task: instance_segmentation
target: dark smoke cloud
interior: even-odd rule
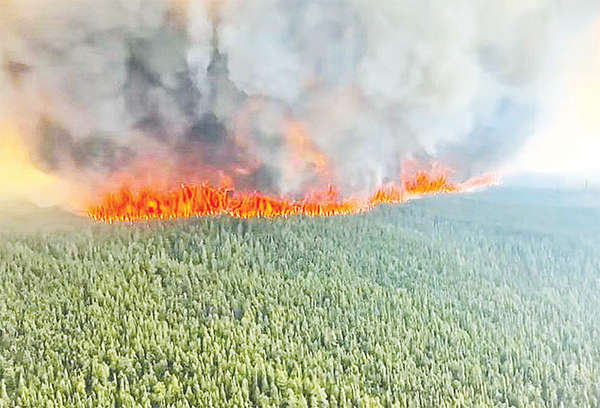
[[[0,76],[0,112],[20,119],[36,160],[45,171],[84,174],[97,181],[122,170],[144,174],[140,161],[178,181],[229,176],[241,187],[293,194],[324,181],[336,182],[347,192],[365,191],[383,182],[398,178],[402,158],[410,155],[441,160],[466,176],[492,169],[517,151],[533,128],[540,97],[539,86],[552,49],[551,32],[562,4],[548,0],[494,1],[432,0],[376,1],[225,0],[217,1],[120,0],[58,1],[3,1],[0,10],[2,72]],[[287,132],[298,123],[309,140],[295,145],[324,154],[330,162],[328,173],[323,174],[313,154],[298,154]]]

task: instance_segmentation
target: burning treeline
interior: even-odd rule
[[[314,191],[300,200],[292,200],[282,197],[270,197],[257,192],[245,193],[235,192],[232,188],[225,185],[214,187],[206,183],[190,186],[182,185],[169,191],[159,191],[152,189],[145,189],[134,194],[130,189],[124,188],[116,194],[109,194],[101,205],[91,208],[88,213],[91,218],[101,221],[131,221],[151,219],[170,219],[197,216],[227,215],[239,218],[268,217],[285,217],[295,215],[321,216],[349,215],[368,211],[380,204],[399,204],[421,196],[443,193],[458,193],[491,186],[500,182],[496,174],[491,173],[457,184],[450,182],[444,172],[435,173],[424,171],[418,171],[413,179],[404,181],[400,186],[391,184],[378,188],[373,195],[362,199],[355,197],[340,199],[336,190],[331,186],[324,192]]]
[[[98,0],[88,1],[2,1],[0,14],[1,34],[0,114],[17,127],[36,167],[75,186],[76,195],[93,204],[89,214],[98,219],[132,219],[226,213],[234,216],[357,213],[382,202],[399,202],[426,193],[455,192],[491,182],[492,176],[462,184],[450,182],[448,171],[405,170],[415,163],[427,169],[436,161],[453,169],[453,176],[462,180],[494,169],[520,146],[535,113],[537,81],[543,65],[548,30],[554,12],[553,3],[545,0],[511,1],[288,1],[284,0],[158,1]]]

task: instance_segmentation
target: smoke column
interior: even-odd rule
[[[401,164],[409,158],[436,160],[455,169],[462,178],[493,169],[516,153],[534,127],[553,44],[551,34],[561,8],[551,0],[494,1],[430,0],[377,1],[201,0],[61,0],[4,0],[0,6],[0,115],[18,128],[33,164],[41,171],[72,180],[80,191],[91,191],[123,173],[132,180],[162,184],[206,180],[214,182],[232,181],[238,188],[293,195],[333,182],[345,193],[361,193],[400,177]]]

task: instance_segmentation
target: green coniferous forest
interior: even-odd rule
[[[0,233],[0,407],[585,407],[600,407],[600,239],[596,231],[598,212],[583,213],[559,208],[544,211],[508,204],[487,205],[464,197],[438,197],[401,206],[379,208],[373,213],[350,217],[235,220],[225,217],[111,226],[94,224],[58,232]]]

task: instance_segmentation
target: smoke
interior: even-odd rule
[[[239,187],[294,195],[333,182],[345,192],[365,192],[385,181],[398,179],[403,158],[410,157],[439,161],[456,169],[464,177],[494,168],[517,152],[535,124],[552,45],[551,33],[557,22],[558,6],[551,0],[492,1],[440,0],[369,1],[255,0],[106,0],[74,1],[4,0],[0,5],[0,56],[3,68],[0,73],[0,114],[18,122],[32,158],[43,171],[74,179],[91,191],[120,174],[132,179],[165,183],[232,180]]]
[[[245,93],[277,100],[291,108],[296,116],[308,125],[318,144],[352,182],[374,172],[380,178],[395,177],[401,156],[408,154],[443,157],[464,174],[487,170],[518,148],[534,117],[536,101],[536,83],[542,70],[548,49],[548,31],[552,22],[552,4],[546,1],[500,1],[488,2],[466,1],[423,1],[379,2],[357,1],[251,2],[228,2],[223,6],[222,47],[229,59],[230,78]]]

